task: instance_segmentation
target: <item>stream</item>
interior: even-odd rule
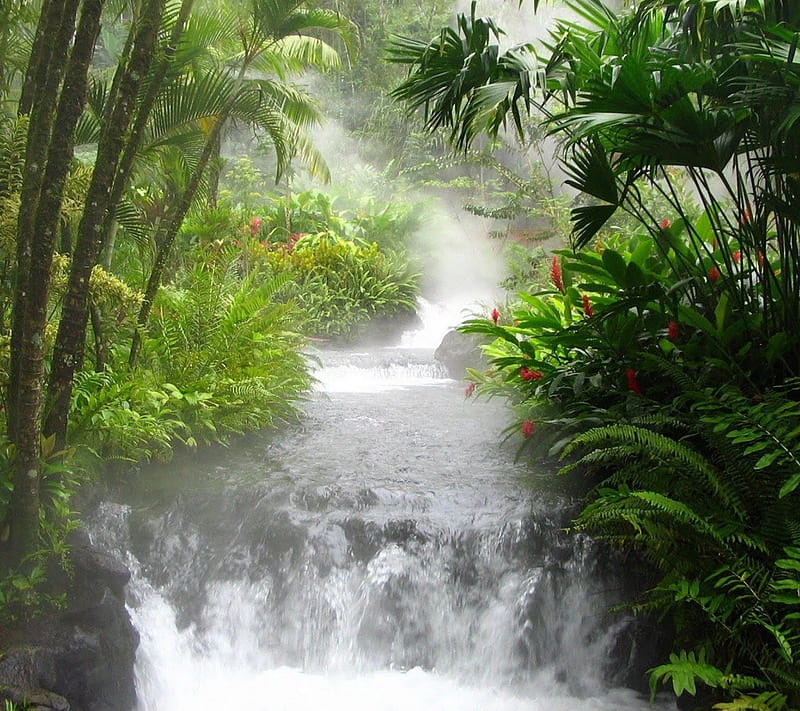
[[[606,611],[622,597],[623,578],[590,541],[563,531],[575,506],[562,483],[515,455],[518,438],[503,442],[507,415],[501,402],[465,399],[463,383],[448,378],[428,349],[399,348],[319,352],[318,384],[300,423],[235,441],[230,447],[205,450],[144,468],[124,481],[91,515],[87,526],[95,543],[122,556],[132,571],[128,606],[141,638],[136,667],[138,711],[284,710],[381,711],[542,711],[675,709],[669,701],[651,706],[644,696],[624,687],[626,675],[636,665],[641,643],[632,620]]]

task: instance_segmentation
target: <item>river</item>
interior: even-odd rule
[[[362,351],[321,351],[317,386],[300,423],[235,441],[231,446],[184,455],[127,476],[87,522],[95,543],[122,555],[133,572],[128,607],[142,638],[135,669],[140,711],[209,711],[219,709],[327,711],[556,711],[652,709],[646,698],[622,686],[642,644],[631,619],[606,612],[620,597],[621,579],[590,540],[563,531],[574,504],[555,477],[514,456],[519,439],[503,442],[507,416],[500,402],[464,398],[464,383],[449,379],[427,349],[380,348]],[[676,708],[666,701],[654,708]]]

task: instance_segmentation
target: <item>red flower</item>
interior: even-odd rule
[[[763,252],[762,251],[758,251],[757,255],[757,259],[760,267],[763,268],[765,263],[765,256]]]
[[[637,394],[641,394],[641,390],[637,379],[635,370],[632,368],[628,368],[626,371],[626,376],[629,390]]]
[[[257,216],[253,216],[250,222],[250,232],[251,236],[255,237],[259,233],[262,224],[262,220]]]
[[[498,309],[494,308],[491,313],[491,317],[495,325],[497,325],[500,317],[500,313]]]
[[[593,315],[593,309],[590,302],[588,295],[582,295],[583,310],[585,315],[590,319]]]
[[[555,287],[562,293],[564,293],[564,287],[560,262],[558,255],[554,255],[552,258],[550,270],[552,282]]]
[[[527,420],[522,423],[521,429],[523,437],[527,439],[532,435],[535,429],[535,422]]]
[[[732,255],[733,262],[737,265],[741,263],[741,252],[740,250],[736,250]]]
[[[739,222],[741,226],[748,224],[752,221],[752,215],[751,211],[746,207],[740,217]]]
[[[465,397],[467,398],[471,397],[474,392],[476,388],[477,383],[473,382],[472,382],[467,385],[467,386],[464,391]]]
[[[662,219],[659,223],[658,225],[661,230],[666,230],[670,228],[671,224],[670,220],[666,219]]]
[[[709,280],[713,283],[717,282],[720,277],[720,272],[716,265],[713,265],[709,270],[708,274]]]
[[[677,342],[679,335],[679,327],[677,321],[671,320],[668,324],[667,333],[670,341]]]
[[[526,367],[522,367],[520,370],[520,377],[525,381],[532,381],[540,379],[544,376],[539,370],[531,370]]]

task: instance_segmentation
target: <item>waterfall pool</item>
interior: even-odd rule
[[[426,350],[387,348],[358,352],[322,352],[317,388],[300,423],[143,469],[128,476],[88,518],[94,543],[119,553],[133,571],[128,606],[141,638],[136,668],[139,711],[308,710],[562,711],[675,709],[671,700],[650,705],[647,698],[623,686],[646,641],[630,619],[606,612],[621,597],[619,576],[590,540],[563,532],[573,504],[558,482],[514,457],[517,444],[505,440],[506,414],[500,402],[466,400],[463,383],[449,379]]]

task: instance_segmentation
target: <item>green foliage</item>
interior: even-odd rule
[[[292,275],[293,287],[287,292],[307,317],[305,328],[309,334],[317,337],[353,339],[371,319],[391,317],[415,312],[418,289],[418,275],[411,272],[405,259],[393,252],[381,251],[375,243],[369,244],[342,239],[330,233],[303,236],[295,243],[293,249],[272,251],[267,257],[273,273]]]
[[[485,335],[492,370],[475,376],[481,393],[505,395],[517,406],[526,440],[568,459],[563,471],[584,471],[594,483],[588,502],[574,524],[576,529],[595,531],[616,545],[639,550],[658,580],[636,609],[658,610],[674,622],[678,648],[668,663],[652,669],[652,687],[671,682],[674,692],[693,695],[701,684],[720,701],[730,698],[731,708],[794,708],[800,698],[800,678],[796,673],[800,642],[798,493],[800,489],[800,409],[797,379],[784,379],[768,368],[770,344],[751,341],[740,315],[743,306],[714,294],[718,282],[703,277],[698,260],[691,290],[686,290],[678,253],[693,251],[691,236],[672,231],[666,258],[647,233],[613,240],[594,251],[556,253],[551,264],[551,290],[520,295],[520,303],[505,316],[467,321],[460,330]],[[540,424],[534,439],[532,423]]]
[[[297,403],[310,384],[305,361],[300,352],[304,341],[297,331],[300,320],[298,312],[289,304],[279,303],[275,298],[289,285],[287,276],[270,277],[255,269],[242,279],[236,274],[237,252],[230,250],[220,254],[220,262],[209,264],[199,262],[171,288],[163,289],[157,302],[149,335],[145,342],[142,363],[151,369],[178,415],[191,434],[187,441],[215,441],[232,433],[266,426],[295,416]]]
[[[53,565],[65,565],[65,559],[61,558],[57,559],[57,550],[43,547],[28,555],[20,564],[18,568],[4,570],[0,580],[0,622],[5,625],[9,625],[30,620],[44,612],[63,607],[66,602],[66,593],[48,590],[48,577]]]
[[[107,369],[101,373],[81,372],[76,377],[69,423],[69,435],[71,441],[80,443],[81,448],[101,461],[124,460],[133,462],[169,458],[173,443],[184,438],[188,429],[170,399],[163,384],[159,387],[154,383],[149,386],[142,377],[132,378],[130,373],[123,371],[119,374]]]
[[[281,281],[280,301],[294,303],[302,314],[302,331],[308,335],[324,338],[349,339],[357,337],[371,320],[407,315],[415,312],[419,277],[405,254],[418,219],[416,207],[394,202],[379,203],[371,199],[357,203],[351,211],[334,208],[335,198],[315,189],[280,197],[274,196],[261,203],[256,214],[240,212],[223,203],[215,209],[196,216],[185,226],[184,234],[190,245],[202,248],[215,258],[232,260],[233,274],[246,276],[265,270]]]

